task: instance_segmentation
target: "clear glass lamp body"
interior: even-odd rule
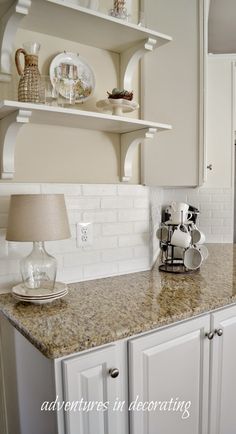
[[[57,262],[55,258],[46,252],[44,242],[33,242],[33,250],[27,257],[22,259],[20,263],[21,274],[25,287],[31,289],[40,289],[44,288],[49,289],[53,289],[55,284],[57,269]]]

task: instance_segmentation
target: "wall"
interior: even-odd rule
[[[145,270],[149,269],[156,254],[152,249],[152,245],[149,241],[160,221],[160,206],[154,200],[154,208],[150,207],[149,188],[138,185],[129,185],[53,184],[39,184],[5,183],[0,185],[0,291],[4,292],[21,280],[19,272],[19,259],[29,253],[32,247],[31,243],[8,243],[4,241],[10,194],[64,193],[66,202],[71,230],[72,238],[68,240],[48,242],[47,247],[48,251],[57,257],[59,266],[58,273],[58,279],[68,282],[85,280]],[[76,223],[93,221],[94,231],[94,240],[92,247],[82,248],[76,246]],[[161,195],[160,190],[156,189],[155,196]]]

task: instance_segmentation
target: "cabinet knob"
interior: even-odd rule
[[[210,164],[208,166],[207,164],[207,169],[211,171],[213,170],[213,166],[214,165]]]
[[[206,337],[210,340],[212,340],[214,337],[215,332],[211,331],[210,332],[205,334]]]
[[[216,329],[215,332],[217,335],[221,337],[223,334],[223,330],[221,329]]]
[[[109,368],[109,375],[113,378],[117,378],[119,375],[119,369],[115,368],[111,368],[110,370]]]

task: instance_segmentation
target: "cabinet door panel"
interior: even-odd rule
[[[173,37],[173,41],[156,50],[150,55],[145,56],[142,65],[142,118],[167,123],[173,125],[173,130],[158,134],[142,148],[142,182],[147,185],[160,186],[194,186],[199,184],[199,155],[202,155],[203,141],[203,82],[202,78],[203,72],[203,0],[145,0],[144,4],[146,21],[149,28],[157,29],[161,32],[169,34]]]
[[[207,170],[207,178],[206,187],[225,188],[230,188],[232,185],[232,172],[233,150],[234,135],[233,134],[233,80],[234,64],[233,59],[229,56],[225,57],[220,55],[208,55],[207,100],[207,121],[206,125],[207,139],[207,165],[212,164],[212,170]]]
[[[212,315],[213,319],[213,326],[216,330],[220,329],[224,332],[222,336],[215,335],[212,347],[211,383],[211,401],[210,424],[210,434],[235,434],[236,430],[235,392],[236,390],[236,333],[236,307],[217,312]]]
[[[193,320],[184,324],[174,326],[169,328],[135,340],[130,343],[130,402],[137,400],[145,402],[158,402],[156,410],[144,411],[131,411],[131,434],[203,434],[207,434],[207,421],[209,362],[209,342],[205,337],[205,331],[209,329],[209,317]]]
[[[107,348],[88,353],[87,354],[63,361],[64,396],[64,400],[69,401],[70,403],[82,400],[88,403],[95,403],[94,409],[87,411],[78,411],[80,410],[66,412],[65,416],[66,426],[66,434],[107,434],[111,433],[116,434],[120,434],[121,429],[120,420],[121,417],[119,412],[112,411],[114,400],[120,397],[120,378],[111,378],[108,370],[115,367],[119,369],[119,364],[115,345]],[[108,410],[97,409],[97,402],[107,403]]]

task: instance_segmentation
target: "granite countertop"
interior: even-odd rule
[[[160,272],[157,265],[150,271],[78,283],[69,285],[69,292],[67,296],[50,304],[42,305],[35,305],[18,302],[9,294],[1,294],[0,299],[0,310],[7,319],[37,348],[48,358],[57,358],[121,339],[201,314],[236,302],[236,246],[228,244],[209,245],[210,256],[198,272],[190,274],[178,275]]]

